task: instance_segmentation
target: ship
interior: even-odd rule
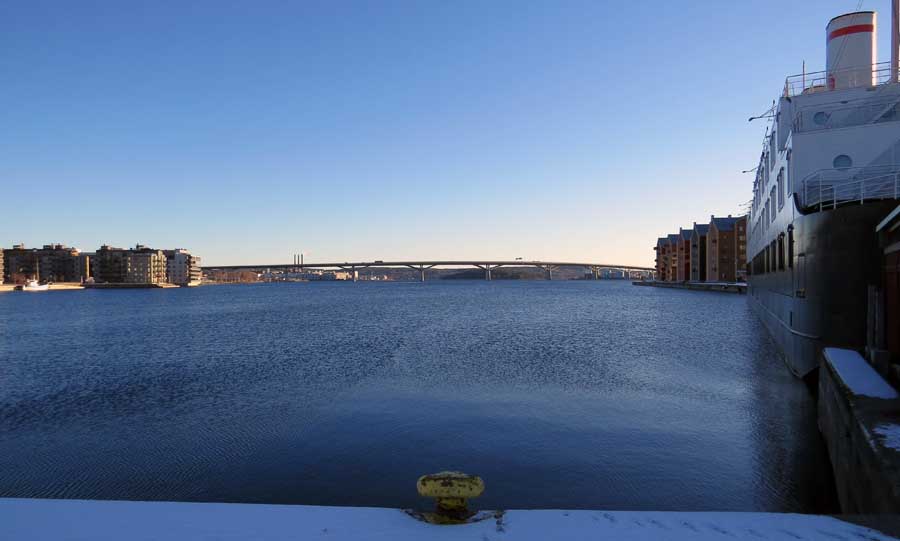
[[[825,346],[864,350],[881,279],[882,254],[875,229],[896,207],[900,196],[900,85],[898,81],[898,17],[896,0],[893,4],[890,62],[877,62],[876,45],[877,14],[872,11],[858,11],[837,16],[826,24],[826,70],[807,74],[804,63],[800,74],[787,77],[779,96],[763,116],[768,122],[754,181],[747,236],[748,302],[778,346],[788,367],[796,376],[813,381]]]
[[[22,286],[20,286],[21,291],[32,292],[41,291],[45,291],[49,290],[50,286],[49,284],[41,284],[35,279],[30,279],[25,282]]]

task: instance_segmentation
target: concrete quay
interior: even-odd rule
[[[48,291],[79,290],[84,289],[84,285],[77,282],[62,282],[50,284]],[[10,284],[0,284],[0,293],[5,292],[12,292],[21,289],[22,285]]]
[[[683,289],[701,291],[712,291],[745,294],[747,289],[747,283],[719,282],[669,282],[653,280],[641,280],[639,281],[633,281],[631,285],[679,289]]]
[[[818,424],[827,446],[833,469],[838,496],[843,514],[897,513],[900,508],[900,412],[900,396],[857,351],[826,347],[822,354],[818,385]]]
[[[91,284],[89,283],[84,285],[84,288],[89,289],[132,289],[139,288],[137,289],[148,288],[179,288],[179,285],[167,283],[97,283]]]

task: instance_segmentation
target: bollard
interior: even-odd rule
[[[458,524],[463,523],[474,514],[467,508],[467,499],[480,496],[484,490],[484,484],[480,477],[470,475],[460,472],[445,471],[420,477],[417,482],[417,488],[419,495],[435,499],[436,505],[434,512],[424,514],[425,521],[435,524]]]

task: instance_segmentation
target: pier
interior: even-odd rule
[[[625,265],[583,262],[504,260],[446,260],[424,261],[381,261],[330,263],[305,263],[301,261],[289,264],[282,264],[207,266],[203,270],[238,270],[251,269],[314,270],[337,269],[349,272],[354,282],[358,280],[358,273],[361,269],[374,268],[407,268],[418,271],[422,283],[426,280],[426,271],[437,267],[450,268],[459,268],[474,267],[484,270],[484,279],[488,281],[492,280],[492,271],[502,267],[535,267],[543,270],[548,281],[553,279],[553,272],[563,267],[580,267],[589,270],[594,280],[600,279],[600,271],[604,269],[617,270],[627,273],[631,272],[652,273],[654,268]]]

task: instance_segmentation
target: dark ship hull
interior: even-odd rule
[[[786,246],[784,250],[790,255],[784,269],[752,274],[748,278],[748,298],[751,306],[763,323],[780,350],[789,369],[798,377],[805,378],[818,368],[821,351],[824,347],[840,347],[860,350],[865,346],[869,287],[880,283],[880,253],[874,228],[898,203],[894,200],[856,204],[847,204],[834,209],[812,212],[804,215],[796,208],[792,225],[793,249]]]

